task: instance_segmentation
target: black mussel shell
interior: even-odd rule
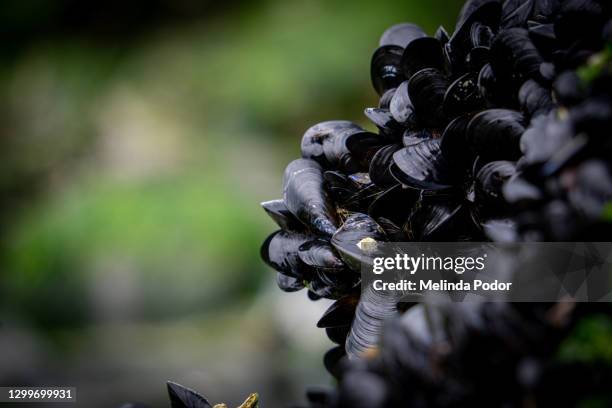
[[[448,85],[448,81],[444,75],[438,70],[433,68],[426,68],[416,73],[410,78],[408,86],[408,93],[416,112],[419,121],[428,126],[434,128],[440,128],[445,126],[447,121],[442,109],[444,96]]]
[[[557,14],[560,7],[560,0],[539,0],[535,2],[534,7],[532,11],[532,19],[538,22],[545,23],[552,22],[553,16]]]
[[[571,139],[572,135],[571,125],[566,121],[561,121],[557,119],[557,112],[553,111],[545,115],[543,114],[535,117],[531,120],[530,125],[522,135],[520,141],[521,150],[524,154],[522,161],[528,164],[541,163],[547,161],[556,153]]]
[[[440,139],[431,139],[420,143],[406,147],[393,154],[393,164],[391,167],[391,174],[401,183],[409,187],[428,190],[437,190],[449,188],[453,181],[453,175],[449,168],[449,164],[440,149]]]
[[[517,96],[511,87],[510,81],[503,80],[497,76],[493,70],[492,66],[488,63],[483,66],[479,73],[478,80],[478,86],[482,95],[493,105],[508,107],[512,107],[517,105]]]
[[[460,229],[456,228],[463,220],[463,207],[460,203],[447,199],[442,201],[429,202],[425,200],[412,212],[409,219],[404,226],[404,230],[412,240],[417,241],[455,240]]]
[[[466,3],[463,8],[457,23],[456,29],[449,41],[445,46],[445,52],[453,68],[453,72],[462,72],[464,68],[466,57],[469,52],[473,47],[472,40],[472,27],[475,23],[479,23],[495,32],[499,25],[501,13],[501,6],[498,0],[471,0]]]
[[[317,301],[321,299],[322,299],[322,297],[312,291],[308,289],[307,292],[307,297],[312,301]]]
[[[473,117],[468,125],[466,133],[468,143],[475,154],[489,161],[496,160],[506,160],[515,161],[521,156],[520,145],[520,139],[525,129],[523,122],[524,120],[523,115],[516,111],[504,109],[490,109],[479,113]]]
[[[366,108],[364,111],[365,116],[375,125],[380,129],[381,135],[393,137],[394,134],[401,133],[403,128],[394,118],[389,109],[377,108]]]
[[[350,332],[350,325],[345,326],[331,327],[325,329],[327,337],[334,343],[340,345],[344,345],[347,337]]]
[[[289,211],[282,199],[265,201],[260,204],[266,212],[281,229],[291,231],[303,231],[305,228],[303,224]]]
[[[336,231],[335,210],[329,196],[324,188],[323,181],[323,176],[321,166],[313,160],[305,159],[297,159],[290,163],[286,168],[283,179],[283,198],[287,207],[296,217],[310,228],[324,236],[331,236]]]
[[[442,153],[448,160],[450,166],[458,171],[465,169],[467,164],[473,162],[473,153],[468,147],[466,139],[467,135],[466,136],[467,127],[471,119],[471,115],[467,115],[458,116],[449,123],[445,129],[440,140],[440,149]]]
[[[470,32],[470,40],[473,47],[482,47],[489,48],[495,35],[490,27],[486,25],[477,22],[472,25]]]
[[[372,286],[368,285],[363,290],[359,302],[355,311],[355,315],[351,326],[351,330],[346,340],[345,349],[349,358],[354,358],[363,357],[364,353],[376,347],[378,343],[381,330],[385,322],[390,318],[397,314],[397,302],[402,296],[395,292],[378,291],[374,290]]]
[[[398,183],[391,174],[389,169],[393,159],[392,158],[394,153],[402,147],[397,144],[392,144],[383,147],[377,151],[377,152],[371,159],[369,172],[370,178],[374,184],[380,187],[386,187]]]
[[[475,72],[477,76],[483,66],[485,66],[489,61],[489,57],[490,51],[489,47],[479,46],[481,47],[475,47],[470,50],[466,58],[467,70]]]
[[[401,23],[389,27],[382,35],[379,42],[379,46],[395,45],[403,48],[407,46],[409,43],[418,38],[426,36],[426,34],[421,27],[411,23]]]
[[[324,174],[324,179],[327,187],[334,199],[339,202],[344,202],[356,193],[358,189],[352,181],[343,173],[339,171],[326,171]]]
[[[537,82],[533,80],[528,80],[520,87],[518,97],[519,103],[524,114],[529,117],[536,116],[540,114],[545,114],[554,108],[550,90],[542,86]]]
[[[470,72],[460,77],[449,86],[444,96],[443,105],[444,114],[449,118],[453,118],[462,114],[480,110],[484,105],[484,100],[478,86],[477,79],[477,74]]]
[[[390,107],[390,112],[396,122],[406,125],[413,124],[416,120],[413,107],[408,94],[408,81],[404,81],[397,89],[391,100]]]
[[[465,30],[465,27],[470,28],[473,23],[477,21],[485,23],[490,23],[491,26],[498,24],[501,12],[501,8],[499,4],[499,0],[468,0],[461,9],[456,24],[455,31]]]
[[[384,92],[384,93],[380,98],[378,107],[382,109],[389,109],[390,105],[391,98],[392,98],[394,94],[396,89],[395,88],[391,88]]]
[[[359,275],[346,271],[332,271],[316,270],[308,282],[308,290],[320,297],[330,299],[338,299],[348,292],[353,291],[359,283]]]
[[[380,217],[376,219],[378,224],[382,227],[390,241],[395,242],[404,242],[409,240],[405,233],[401,226],[395,223],[389,219],[384,217]]]
[[[377,49],[372,56],[371,65],[371,80],[374,88],[381,96],[389,89],[397,87],[405,78],[401,70],[401,61],[404,48],[394,45],[385,45]]]
[[[350,172],[360,172],[367,171],[371,157],[375,154],[378,149],[386,143],[379,135],[368,132],[360,132],[348,135],[345,139],[344,143],[339,145],[335,151],[342,151],[344,148],[348,151],[350,159],[351,165],[345,165],[344,168]]]
[[[477,204],[489,206],[493,208],[504,204],[502,189],[506,181],[516,173],[516,168],[515,163],[507,161],[496,161],[485,164],[476,174],[475,191]]]
[[[528,27],[529,36],[533,43],[538,49],[543,56],[549,60],[552,56],[553,52],[557,49],[557,42],[553,24],[538,24]]]
[[[338,252],[347,265],[354,271],[360,272],[361,267],[361,263],[369,263],[373,255],[377,250],[377,246],[378,242],[386,241],[386,237],[384,231],[372,218],[365,214],[358,213],[354,213],[346,219],[342,226],[338,229],[331,239],[331,243]]]
[[[353,294],[344,296],[333,303],[325,312],[318,322],[317,327],[322,328],[343,327],[351,324],[359,298],[356,294]]]
[[[171,405],[172,408],[212,408],[212,406],[207,399],[195,391],[176,383],[168,381],[167,384],[167,389]]]
[[[403,134],[402,138],[402,142],[405,147],[414,145],[434,138],[434,134],[426,129],[417,130],[413,130],[407,129]]]
[[[298,250],[298,256],[302,263],[315,269],[330,270],[340,270],[344,268],[344,264],[340,258],[337,255],[328,240],[316,239],[317,240],[308,241],[301,245]]]
[[[535,0],[506,0],[503,5],[502,10],[501,27],[506,28],[525,26],[532,13]]]
[[[563,71],[556,79],[553,84],[553,88],[555,97],[559,103],[567,107],[576,105],[584,100],[586,92],[577,74],[572,71]]]
[[[442,45],[438,39],[431,37],[423,37],[413,41],[406,46],[401,61],[401,66],[405,77],[409,78],[414,74],[419,71],[426,68],[434,68],[441,71],[444,70],[445,60]]]
[[[561,3],[559,14],[554,23],[555,33],[561,45],[565,47],[571,46],[579,39],[584,45],[598,46],[601,39],[601,31],[605,22],[602,4],[596,0],[566,0]]]
[[[435,37],[441,44],[445,44],[449,41],[450,37],[447,31],[444,26],[439,26],[434,35],[434,39]]]
[[[309,128],[303,135],[301,143],[301,152],[303,158],[312,159],[316,161],[323,166],[327,167],[330,166],[325,157],[324,145],[335,139],[337,135],[346,130],[363,131],[361,127],[353,122],[341,120],[335,121],[328,121],[317,124]]]
[[[331,349],[326,352],[323,358],[323,362],[326,369],[330,374],[336,378],[339,378],[340,374],[340,366],[343,359],[345,358],[346,354],[344,347],[338,346]]]
[[[262,259],[270,266],[277,271],[290,276],[302,279],[306,273],[306,269],[299,259],[299,250],[300,246],[313,238],[304,234],[280,230],[270,235],[263,243],[260,251]]]
[[[599,219],[604,212],[605,207],[612,199],[612,179],[609,166],[603,160],[588,160],[579,166],[575,173],[576,181],[575,185],[571,188],[568,194],[569,200],[576,209],[594,219]]]
[[[401,224],[405,222],[407,209],[416,203],[419,197],[419,191],[415,189],[405,187],[400,184],[397,184],[378,196],[370,205],[368,209],[368,213],[372,218],[377,219],[383,217],[395,223]]]
[[[543,59],[539,52],[532,42],[526,29],[522,28],[511,28],[502,31],[497,35],[491,47],[490,54],[490,59],[492,67],[496,75],[506,81],[511,81],[515,84],[513,87],[518,89],[518,85],[528,79],[540,79],[539,69]]]
[[[282,291],[287,292],[295,292],[300,290],[304,288],[304,282],[300,279],[277,272],[276,281],[278,286]]]

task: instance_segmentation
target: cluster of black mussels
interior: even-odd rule
[[[452,34],[441,26],[432,37],[414,23],[396,24],[384,32],[371,60],[371,81],[380,98],[378,106],[365,109],[365,115],[379,130],[374,134],[349,121],[327,121],[311,127],[302,137],[300,158],[288,164],[283,177],[283,198],[261,203],[280,229],[267,238],[260,251],[265,262],[277,271],[277,285],[287,293],[307,288],[309,298],[335,300],[317,323],[337,345],[324,355],[324,365],[339,381],[336,389],[312,389],[307,392],[309,406],[331,408],[355,407],[574,406],[585,396],[602,393],[611,398],[612,370],[603,363],[563,363],[553,358],[560,342],[582,317],[611,311],[607,304],[541,303],[426,303],[409,305],[360,287],[360,266],[378,242],[439,241],[608,241],[612,231],[612,60],[612,4],[605,0],[470,0],[463,6]],[[197,393],[174,386],[172,407],[210,407]]]
[[[530,401],[571,403],[577,391],[599,387],[606,376],[576,366],[573,371],[544,364],[565,334],[583,314],[602,310],[603,306],[556,304],[488,304],[418,305],[408,309],[367,289],[360,293],[360,266],[374,243],[389,241],[607,241],[612,234],[612,171],[612,63],[612,4],[602,0],[470,0],[464,5],[452,35],[442,26],[430,37],[417,24],[396,24],[384,32],[371,59],[371,81],[380,98],[378,106],[365,109],[365,115],[379,130],[374,134],[349,121],[327,121],[308,128],[301,141],[301,158],[289,163],[283,178],[283,199],[261,203],[280,228],[262,244],[262,258],[277,271],[277,283],[284,292],[307,288],[310,299],[327,298],[336,300],[317,323],[337,345],[323,357],[327,369],[341,381],[336,391],[314,390],[308,393],[312,405],[321,407],[448,406],[476,403],[520,405]],[[563,385],[575,384],[552,393],[551,375]],[[394,319],[383,327],[383,320]]]

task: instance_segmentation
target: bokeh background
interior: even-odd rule
[[[4,0],[0,8],[0,291],[0,385],[77,385],[80,407],[117,407],[126,401],[138,401],[157,407],[167,406],[164,382],[170,379],[199,390],[212,401],[237,405],[250,392],[259,391],[264,408],[299,402],[307,385],[329,385],[332,381],[322,368],[321,355],[331,345],[314,325],[327,303],[308,301],[305,293],[284,294],[275,287],[274,274],[259,260],[259,245],[274,226],[259,207],[259,202],[279,197],[283,167],[299,154],[299,141],[306,127],[327,119],[350,119],[367,126],[361,111],[378,100],[369,83],[369,58],[386,26],[403,21],[417,22],[432,34],[440,23],[452,29],[461,0],[356,0],[266,1],[152,0],[146,1]]]

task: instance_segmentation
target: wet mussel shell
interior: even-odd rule
[[[316,239],[303,243],[298,249],[298,256],[302,263],[316,270],[335,271],[339,271],[344,268],[344,264],[338,256],[328,240],[320,239]]]
[[[332,165],[327,160],[325,152],[325,145],[333,145],[333,142],[340,133],[347,131],[352,131],[359,132],[364,130],[360,126],[352,122],[343,120],[333,120],[319,123],[309,128],[303,135],[301,143],[301,153],[303,158],[315,160],[324,167],[329,167]]]
[[[445,94],[449,84],[447,78],[438,70],[434,68],[426,68],[415,73],[410,79],[408,85],[408,93],[413,105],[418,118],[425,126],[436,128],[444,127],[447,122],[446,118],[443,112],[443,102]]]
[[[332,244],[346,264],[354,271],[359,273],[363,263],[370,264],[372,258],[377,252],[377,243],[386,241],[386,237],[383,229],[368,215],[359,213],[354,213],[348,217],[340,228],[336,232],[331,239]]]
[[[307,159],[297,159],[290,163],[286,168],[283,179],[283,199],[289,211],[312,230],[324,236],[331,237],[336,230],[335,210],[332,202],[327,192],[324,187],[323,176],[321,167],[317,162]]]
[[[365,116],[381,131],[381,136],[387,136],[391,139],[393,139],[395,134],[403,132],[403,127],[395,119],[391,113],[389,109],[379,108],[366,108],[364,111]]]
[[[414,125],[416,124],[416,119],[413,107],[408,94],[408,81],[403,81],[398,87],[390,102],[390,113],[396,122],[405,126]]]
[[[401,61],[401,67],[405,77],[409,78],[417,72],[426,68],[434,68],[441,71],[445,70],[445,60],[442,45],[438,39],[431,37],[423,37],[414,40],[407,45],[403,53]]]
[[[304,234],[280,230],[270,235],[263,243],[260,252],[262,259],[270,266],[277,271],[286,275],[301,279],[308,277],[308,270],[304,266],[299,257],[299,247],[306,242],[310,241],[314,237]]]
[[[440,149],[440,139],[430,139],[404,148],[394,153],[393,158],[393,164],[390,170],[392,175],[401,183],[406,186],[426,190],[434,190],[447,189],[452,184],[454,175],[450,170],[450,165]]]
[[[511,28],[502,31],[497,35],[491,47],[490,54],[491,65],[496,75],[500,77],[503,82],[508,81],[513,84],[512,87],[513,91],[518,91],[518,87],[527,79],[541,79],[540,72],[540,66],[544,60],[537,49],[532,42],[529,36],[529,32],[523,28]]]
[[[351,294],[343,297],[334,302],[324,313],[317,323],[317,327],[322,328],[330,328],[347,326],[351,324],[357,304],[359,300],[359,296],[355,294]]]
[[[426,34],[420,26],[410,23],[399,23],[388,28],[381,36],[379,42],[379,46],[384,46],[391,45],[398,46],[403,48],[416,39],[426,36]]]
[[[276,279],[277,285],[282,291],[287,292],[295,292],[300,290],[304,288],[304,282],[300,279],[277,272]]]
[[[404,49],[396,45],[385,45],[378,48],[373,54],[371,62],[371,79],[373,87],[381,96],[388,90],[396,87],[405,80],[404,76],[401,69],[401,60]]]
[[[453,118],[462,114],[471,112],[482,109],[485,101],[478,86],[477,73],[469,72],[455,80],[448,88],[444,96],[443,103],[443,113],[449,118]]]
[[[380,148],[372,158],[370,163],[369,174],[373,183],[380,187],[387,187],[397,183],[396,179],[391,175],[390,168],[393,161],[393,154],[403,147],[398,144],[392,144]]]
[[[281,229],[289,231],[303,231],[305,227],[288,209],[285,203],[282,199],[265,201],[260,204],[266,212]]]
[[[475,196],[477,205],[482,208],[483,207],[491,208],[495,211],[505,208],[506,204],[504,200],[502,190],[503,186],[516,172],[516,167],[514,162],[504,161],[495,161],[486,164],[477,172],[475,184]]]
[[[525,130],[523,115],[516,111],[504,109],[489,109],[481,112],[474,116],[469,123],[466,132],[468,144],[474,153],[483,159],[488,161],[499,160],[506,160],[515,161],[521,156],[520,145],[520,138]]]
[[[378,196],[370,205],[368,209],[368,214],[375,219],[384,218],[398,224],[405,222],[407,217],[406,209],[410,207],[416,203],[420,195],[419,191],[415,189],[406,187],[400,184],[396,184]]]

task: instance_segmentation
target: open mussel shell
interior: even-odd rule
[[[260,204],[266,212],[281,229],[291,231],[303,231],[305,227],[289,210],[282,199],[265,201]]]
[[[414,74],[410,79],[408,85],[408,93],[413,105],[419,121],[428,126],[434,128],[444,127],[447,121],[442,109],[444,96],[448,85],[448,81],[444,75],[438,70],[433,68],[426,68]]]
[[[368,215],[359,213],[354,213],[346,219],[342,226],[338,229],[331,239],[331,243],[338,252],[347,265],[354,271],[360,272],[362,263],[370,263],[373,256],[377,251],[377,244],[387,240],[383,229]]]
[[[330,328],[347,326],[351,324],[359,298],[358,294],[351,294],[342,297],[333,303],[324,313],[318,322],[316,327],[323,328]]]
[[[401,24],[396,24],[388,28],[382,35],[379,41],[379,46],[395,45],[403,48],[415,39],[426,36],[426,34],[420,26],[410,23],[399,23]]]
[[[336,270],[340,270],[344,268],[344,264],[338,256],[328,240],[320,239],[316,239],[311,241],[307,241],[298,248],[298,257],[304,264],[315,269],[328,270],[332,271]]]
[[[405,187],[400,184],[397,184],[378,196],[370,205],[368,209],[368,213],[372,218],[377,219],[382,217],[390,220],[396,223],[401,224],[406,221],[406,210],[416,203],[419,197],[419,191],[415,189]]]
[[[503,5],[502,9],[501,26],[502,28],[520,27],[524,26],[531,15],[534,6],[535,0],[506,0]]]
[[[416,121],[413,107],[408,94],[408,81],[404,81],[398,87],[390,103],[390,113],[396,122],[405,125],[414,125]]]
[[[378,48],[373,54],[371,62],[371,80],[374,88],[381,96],[389,89],[397,87],[405,78],[401,70],[401,60],[404,49],[396,45],[386,45]]]
[[[528,79],[540,79],[539,69],[543,59],[539,52],[532,42],[526,29],[522,28],[511,28],[502,31],[497,35],[491,46],[490,55],[491,64],[495,74],[505,81],[511,81],[514,88],[518,89],[518,86]]]
[[[505,182],[516,173],[516,167],[514,162],[504,161],[494,161],[486,164],[477,172],[475,182],[475,193],[476,201],[479,206],[502,206],[506,203],[504,202],[502,189]]]
[[[430,139],[414,145],[408,146],[394,153],[393,158],[393,164],[390,169],[392,175],[401,183],[406,186],[420,189],[433,190],[447,189],[452,183],[452,174],[450,170],[449,164],[440,149],[440,139]]]
[[[529,117],[535,116],[546,113],[554,108],[554,103],[553,103],[550,90],[542,86],[534,80],[528,80],[523,84],[519,90],[518,98],[522,111]]]
[[[521,156],[520,147],[520,139],[525,129],[523,122],[524,120],[523,115],[516,111],[504,109],[490,109],[479,113],[472,118],[468,125],[466,133],[468,143],[475,154],[489,161],[498,160],[506,160],[515,161]]]
[[[386,187],[398,183],[391,174],[389,169],[392,162],[394,153],[402,147],[398,144],[392,144],[380,148],[372,158],[370,163],[369,174],[373,183],[380,187]]]
[[[328,144],[332,141],[341,133],[348,130],[358,132],[364,130],[358,125],[350,121],[338,120],[333,121],[327,121],[319,123],[309,128],[303,135],[301,143],[301,152],[303,158],[315,160],[324,167],[328,167],[331,165],[327,161],[324,151],[324,144]]]
[[[336,231],[335,210],[331,201],[324,187],[322,171],[321,167],[317,162],[307,159],[297,159],[290,163],[285,170],[283,180],[283,191],[284,201],[290,212],[311,229],[324,236],[331,236]]]
[[[484,105],[484,99],[479,89],[477,73],[469,72],[455,80],[447,89],[443,101],[443,113],[449,118],[453,118],[462,114],[480,110]]]
[[[264,262],[276,270],[286,275],[302,279],[307,275],[306,269],[299,259],[299,250],[300,246],[313,238],[304,234],[280,230],[270,235],[263,243],[260,252],[262,258]]]
[[[346,340],[345,349],[349,359],[363,357],[366,352],[377,347],[381,331],[385,322],[392,317],[397,315],[397,302],[402,296],[396,292],[380,291],[373,290],[372,285],[368,285],[362,292],[359,302],[355,311],[355,315],[351,326],[351,330]]]
[[[445,67],[445,60],[442,45],[438,39],[431,37],[423,37],[414,40],[407,45],[403,53],[401,61],[401,66],[405,77],[409,78],[414,74],[419,71],[426,68],[434,68],[438,70],[443,71]]]
[[[295,292],[300,290],[304,288],[304,284],[303,280],[277,272],[276,281],[278,286],[282,291],[287,292]]]

